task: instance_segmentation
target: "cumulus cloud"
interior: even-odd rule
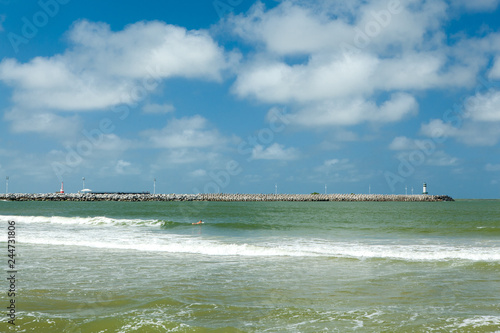
[[[289,0],[281,2],[277,7],[267,10],[262,3],[256,3],[248,13],[237,16],[230,21],[232,31],[245,40],[263,46],[266,50],[279,55],[308,54],[326,51],[337,51],[343,43],[355,45],[356,39],[363,40],[371,49],[389,45],[397,41],[410,47],[417,43],[422,43],[426,34],[434,32],[429,30],[440,26],[446,15],[447,6],[444,1],[430,1],[419,4],[415,1],[405,5],[399,1],[389,1],[379,0],[367,2],[361,1],[322,1],[310,2]]]
[[[493,172],[497,172],[500,171],[500,164],[494,164],[488,163],[485,167],[484,169],[487,171]]]
[[[114,174],[121,175],[136,175],[141,173],[140,169],[138,167],[132,166],[134,165],[130,162],[122,160],[118,160],[114,168]]]
[[[40,111],[36,113],[27,112],[17,108],[13,108],[5,112],[4,119],[11,122],[11,130],[15,133],[25,133],[32,132],[40,134],[45,134],[52,137],[62,138],[69,137],[74,137],[76,133],[78,133],[81,128],[80,119],[76,116],[60,116],[52,112]]]
[[[500,140],[500,133],[498,130],[498,123],[478,122],[468,120],[464,122],[461,127],[455,127],[448,123],[443,122],[441,119],[434,119],[429,122],[422,125],[420,131],[421,134],[438,140],[445,140],[451,138],[470,146],[495,146]]]
[[[493,66],[488,75],[489,78],[493,80],[497,80],[500,79],[500,56],[495,59],[495,61],[494,66]]]
[[[299,154],[298,150],[292,147],[286,149],[282,144],[275,143],[265,149],[263,145],[257,145],[253,148],[251,158],[255,160],[280,160],[285,161],[294,160],[298,158]]]
[[[459,162],[458,158],[452,156],[441,150],[437,150],[437,143],[430,139],[421,140],[413,139],[404,136],[400,136],[393,139],[388,148],[399,152],[397,155],[399,159],[410,160],[412,159],[410,155],[416,151],[423,152],[425,157],[425,164],[435,166],[456,166]],[[437,129],[438,124],[434,124]]]
[[[500,91],[491,90],[485,93],[479,93],[474,96],[469,98],[465,103],[467,110],[467,112],[473,120],[483,122],[500,122]]]
[[[427,157],[426,162],[427,165],[438,166],[444,166],[442,167],[451,166],[455,166],[459,164],[459,159],[455,157],[451,156],[445,152],[441,150],[439,150]]]
[[[421,134],[433,138],[452,137],[458,135],[459,131],[457,128],[453,127],[450,123],[446,123],[440,119],[433,119],[428,123],[422,125],[421,130]]]
[[[289,119],[294,123],[302,126],[311,127],[317,127],[337,125],[355,125],[367,121],[377,123],[388,123],[400,121],[405,117],[418,113],[418,106],[416,101],[413,96],[401,93],[391,96],[391,98],[380,105],[377,105],[373,102],[362,99],[327,101],[312,107],[302,109]]]
[[[322,101],[326,99],[356,95],[360,92],[365,92],[372,89],[368,84],[368,79],[373,73],[377,60],[369,56],[359,56],[357,61],[348,61],[342,58],[338,59],[312,59],[306,64],[291,65],[281,62],[258,61],[241,70],[234,87],[235,93],[241,97],[249,96],[271,103],[306,102]]]
[[[226,142],[226,139],[215,129],[211,129],[207,120],[203,116],[196,115],[196,116],[170,120],[166,126],[160,130],[152,129],[141,132],[142,136],[147,138],[153,147],[174,149],[179,148],[196,148],[216,146],[220,145]]]
[[[457,166],[459,163],[459,159],[448,154],[442,150],[438,150],[436,151],[432,151],[432,153],[426,154],[425,153],[424,158],[421,162],[426,165],[444,167],[453,166]],[[412,160],[412,154],[414,150],[413,149],[409,150],[405,150],[400,152],[396,155],[399,160]]]
[[[222,157],[217,152],[211,151],[207,151],[206,149],[190,148],[179,148],[177,149],[168,149],[163,151],[158,155],[155,163],[151,165],[151,169],[156,171],[176,167],[179,165],[202,165],[209,169],[215,166]]]
[[[190,173],[191,176],[194,177],[203,177],[207,176],[207,171],[203,169],[197,169],[191,172]]]
[[[372,177],[372,174],[368,172],[360,172],[355,163],[346,158],[334,158],[326,160],[320,165],[314,168],[312,173],[310,173],[307,177],[310,181],[322,183],[326,181],[331,182],[355,182]]]
[[[450,123],[439,119],[433,119],[421,126],[420,134],[433,138],[438,138],[442,139],[451,138],[471,146],[492,146],[497,144],[500,140],[500,132],[498,129],[500,125],[500,91],[494,90],[490,90],[484,93],[479,92],[465,100],[463,113],[460,117],[456,115],[459,120],[458,126],[454,126]]]
[[[175,107],[171,104],[145,104],[142,109],[143,113],[150,114],[164,114],[169,113],[175,111]]]
[[[354,167],[354,165],[350,163],[349,159],[338,159],[337,158],[333,159],[325,160],[322,165],[315,168],[314,170],[321,173],[329,173],[333,171],[337,171],[346,170],[350,169]]]
[[[65,52],[49,57],[37,57],[23,64],[14,59],[4,59],[0,64],[0,80],[13,88],[12,100],[15,107],[11,113],[37,113],[41,109],[53,112],[98,111],[115,105],[135,103],[157,87],[162,80],[174,77],[220,81],[224,70],[230,66],[230,58],[205,30],[190,30],[156,21],[135,23],[126,27],[121,31],[113,32],[107,24],[82,20],[74,24],[67,35],[70,46]]]
[[[106,154],[109,154],[109,152],[123,152],[128,150],[132,148],[139,147],[139,144],[131,140],[119,137],[115,134],[103,134],[100,142],[95,145],[95,149],[105,151]]]
[[[497,8],[500,1],[498,0],[478,0],[474,1],[466,0],[456,0],[451,3],[456,6],[456,5],[461,6],[467,10],[473,11],[475,12],[488,11],[492,11],[496,9]]]
[[[389,144],[389,149],[394,150],[407,150],[418,149],[418,144],[417,146],[416,140],[411,139],[404,136],[400,136],[395,138],[394,138],[390,145]]]
[[[256,3],[248,13],[231,18],[228,24],[234,33],[256,49],[255,54],[247,59],[237,71],[237,78],[233,86],[233,92],[241,98],[251,98],[268,103],[277,103],[290,106],[296,122],[307,126],[354,125],[366,122],[396,122],[416,113],[418,103],[412,96],[414,92],[438,89],[471,87],[480,69],[488,63],[487,53],[496,52],[493,36],[486,36],[486,40],[462,39],[452,46],[447,45],[444,24],[449,18],[450,3],[443,1],[413,1],[409,2],[389,1],[354,2],[336,1],[307,2],[288,0],[271,9],[267,9],[262,3]],[[393,95],[384,102],[379,102],[381,95]],[[477,50],[464,57],[468,50]]]

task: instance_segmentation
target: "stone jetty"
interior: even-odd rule
[[[454,201],[454,199],[446,195],[392,195],[370,194],[226,194],[222,193],[216,194],[145,194],[141,193],[135,194],[90,193],[49,193],[33,194],[13,193],[11,194],[0,194],[0,200],[15,201],[122,201],[131,202],[154,201],[220,201],[224,202],[261,201],[343,201],[351,202],[362,201],[384,202],[389,201],[414,202],[427,202]]]

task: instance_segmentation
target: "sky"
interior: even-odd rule
[[[85,187],[95,191],[148,191],[152,193],[343,193],[420,194],[425,181],[430,194],[449,195],[455,198],[500,198],[500,0],[384,0],[252,1],[248,0],[162,1],[0,0],[0,184],[8,179],[8,192],[35,193],[58,191],[63,180],[65,192],[76,192]]]

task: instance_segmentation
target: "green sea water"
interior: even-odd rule
[[[0,264],[2,268],[0,332],[500,332],[500,200],[460,200],[455,202],[179,202],[0,202]],[[8,267],[8,221],[15,221],[16,259],[15,326],[9,324]],[[201,219],[205,220],[203,225],[191,225]]]

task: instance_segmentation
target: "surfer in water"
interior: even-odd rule
[[[192,224],[194,225],[201,224],[205,223],[201,220],[199,222],[193,223]]]

